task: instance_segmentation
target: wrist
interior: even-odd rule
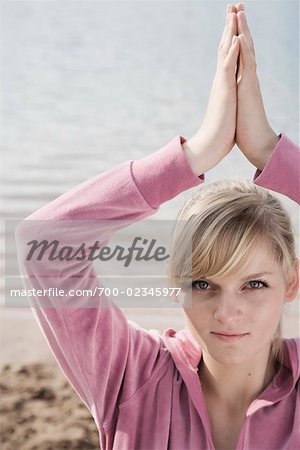
[[[203,162],[205,162],[204,158],[201,158],[201,147],[199,143],[197,138],[195,136],[190,139],[189,139],[182,144],[182,147],[185,153],[186,157],[187,160],[193,173],[197,176],[204,174],[207,170],[203,165]]]
[[[199,176],[205,173],[212,168],[217,164],[219,158],[217,149],[218,147],[215,142],[210,133],[206,129],[205,131],[200,128],[194,136],[186,141],[183,145],[184,150],[191,169],[196,176]]]
[[[265,139],[264,139],[261,153],[261,157],[258,161],[257,164],[255,164],[258,169],[262,171],[270,158],[280,138],[274,131],[271,126],[268,134]]]

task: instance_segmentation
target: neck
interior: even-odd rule
[[[205,397],[216,400],[220,404],[233,411],[242,410],[246,411],[249,406],[271,382],[276,372],[275,365],[270,356],[270,348],[267,348],[260,352],[250,361],[237,365],[224,365],[213,359],[205,350],[199,366],[199,374],[203,393]]]

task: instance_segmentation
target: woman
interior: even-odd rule
[[[197,192],[188,200],[179,217],[186,220],[186,228],[174,234],[174,250],[170,266],[170,278],[182,285],[182,300],[187,328],[178,332],[170,328],[161,335],[153,330],[147,331],[128,321],[122,310],[108,298],[41,297],[36,296],[32,301],[33,311],[62,370],[91,412],[98,428],[102,449],[179,449],[295,449],[300,440],[299,429],[299,345],[296,339],[281,340],[278,331],[283,304],[295,299],[298,287],[298,262],[289,218],[277,200],[258,186],[263,186],[282,193],[297,201],[299,197],[296,180],[299,149],[284,135],[276,136],[265,115],[256,72],[254,49],[243,6],[239,4],[227,8],[225,28],[219,48],[217,69],[205,118],[196,134],[190,140],[178,136],[161,149],[138,161],[128,161],[76,187],[28,217],[16,232],[20,259],[28,277],[27,286],[36,288],[93,289],[99,286],[92,262],[80,259],[67,265],[59,260],[26,260],[26,243],[30,239],[63,239],[68,244],[80,243],[77,221],[112,221],[110,225],[101,229],[102,242],[107,242],[115,226],[140,220],[154,213],[161,204],[187,189],[204,182],[204,173],[218,164],[231,150],[235,142],[257,170],[253,182],[217,183]],[[193,233],[192,274],[184,272],[186,259],[182,242],[191,229]],[[99,239],[99,227],[84,231],[85,244]],[[185,305],[186,295],[192,292],[192,306]],[[186,287],[185,281],[192,276],[192,284]]]

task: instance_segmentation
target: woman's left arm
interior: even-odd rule
[[[236,143],[245,156],[257,169],[254,178],[255,184],[283,194],[295,201],[300,203],[300,191],[299,187],[300,177],[300,156],[299,147],[295,144],[283,133],[278,136],[271,127],[266,114],[257,73],[257,66],[254,45],[245,13],[245,7],[243,3],[238,3],[233,9],[237,15],[237,25],[240,51],[239,58],[239,66],[237,76],[237,110]]]
[[[300,204],[300,148],[293,142],[283,133],[282,133],[278,142],[262,171],[261,172],[258,168],[255,174],[254,179],[255,184],[280,193],[287,196],[299,204]]]

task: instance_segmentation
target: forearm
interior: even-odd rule
[[[280,138],[269,125],[268,129],[266,128],[260,135],[259,142],[257,146],[257,155],[253,157],[253,164],[258,170],[262,171],[264,168],[267,162],[271,157],[274,150]]]
[[[199,142],[199,137],[195,136],[182,143],[182,147],[184,151],[188,162],[191,169],[196,176],[199,176],[207,172],[211,168],[208,163],[208,159],[205,155],[205,151],[203,149],[203,142]],[[201,156],[201,152],[202,154],[204,156]]]

